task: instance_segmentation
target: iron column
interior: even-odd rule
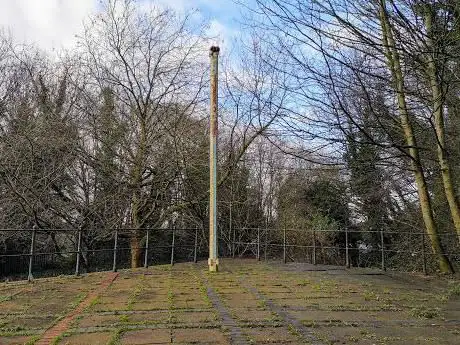
[[[210,49],[211,68],[210,73],[211,84],[210,87],[210,156],[210,192],[209,215],[209,229],[210,233],[209,240],[209,257],[208,261],[209,271],[215,272],[218,270],[217,243],[217,146],[218,124],[217,118],[218,98],[218,63],[219,47],[213,45]]]

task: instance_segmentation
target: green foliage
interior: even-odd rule
[[[324,246],[333,245],[343,241],[342,229],[350,226],[350,211],[348,207],[348,198],[346,190],[343,183],[341,183],[336,171],[332,170],[320,176],[313,176],[301,171],[289,176],[281,187],[280,192],[280,202],[278,210],[278,215],[279,228],[296,229],[305,229],[308,231],[290,231],[288,234],[288,242],[300,245],[311,245],[313,241],[313,229],[315,232],[315,240],[318,246]],[[281,233],[277,235],[280,236],[280,242],[283,241]]]
[[[324,219],[320,222],[326,222],[326,226],[337,224],[342,227],[349,225],[350,219],[349,221],[350,214],[348,206],[348,200],[344,186],[339,179],[325,178],[321,179],[318,179],[304,186],[303,199],[305,200],[307,208],[307,215],[318,215]]]

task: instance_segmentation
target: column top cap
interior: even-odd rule
[[[218,46],[211,46],[210,51],[211,54],[215,53],[219,53],[220,49]]]

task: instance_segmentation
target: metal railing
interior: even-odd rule
[[[432,271],[436,270],[436,254],[431,251],[427,234],[423,231],[373,231],[353,230],[345,229],[341,231],[332,230],[299,229],[285,228],[247,228],[236,230],[236,233],[243,231],[253,234],[250,241],[239,241],[233,238],[232,251],[232,257],[244,255],[245,248],[252,247],[252,254],[257,260],[261,260],[261,252],[263,247],[263,256],[266,261],[268,256],[272,259],[281,259],[285,264],[289,261],[305,261],[315,265],[319,263],[340,265],[349,268],[353,265],[362,267],[377,266],[384,271],[388,268],[409,268],[408,261],[418,262],[410,270],[423,272],[428,275],[430,265]],[[439,234],[444,245],[445,250],[442,254],[448,257],[456,268],[460,266],[460,247],[455,232],[445,232]],[[373,239],[368,241],[361,236],[355,236],[364,234]],[[325,236],[332,235],[336,239],[320,238]],[[399,259],[399,265],[395,265],[395,261]],[[330,254],[325,258],[324,251]],[[278,235],[273,239],[273,234]],[[318,256],[322,256],[321,261]]]
[[[135,229],[41,229],[35,226],[31,229],[0,229],[0,235],[14,235],[21,238],[23,243],[20,250],[4,252],[0,252],[0,278],[12,277],[33,280],[34,275],[79,274],[83,271],[116,270],[129,267],[133,254],[137,255],[135,261],[143,267],[161,263],[173,264],[178,261],[196,262],[208,255],[207,229],[199,228]],[[327,230],[276,228],[232,228],[219,230],[219,252],[221,257],[252,257],[258,260],[282,260],[285,264],[289,261],[340,265],[348,268],[352,266],[373,267],[378,266],[383,270],[390,268],[401,268],[420,271],[427,273],[436,269],[435,262],[435,255],[430,251],[427,236],[424,231],[404,232],[389,231]],[[455,232],[440,234],[447,249],[444,255],[448,256],[454,265],[458,267],[460,260],[460,251]],[[130,239],[137,237],[136,246]]]
[[[42,229],[35,226],[30,229],[0,229],[0,235],[7,233],[17,233],[23,238],[30,238],[28,248],[23,247],[21,252],[0,252],[0,278],[23,278],[26,270],[27,274],[26,280],[32,281],[36,272],[47,275],[59,273],[70,274],[70,268],[76,276],[82,272],[82,261],[87,261],[91,255],[95,262],[92,267],[87,267],[86,271],[112,270],[116,271],[120,268],[129,267],[129,256],[126,252],[141,251],[141,263],[145,268],[154,263],[164,263],[165,252],[168,252],[168,262],[173,265],[177,257],[182,261],[190,259],[197,263],[201,251],[205,246],[199,241],[202,236],[202,229],[198,228],[136,229],[125,228],[121,229],[92,229],[88,230],[78,229]],[[41,244],[42,250],[37,250],[39,237],[46,239],[52,235],[56,237],[63,237],[57,240],[62,242],[61,249],[56,251],[53,246]],[[90,232],[94,238],[98,232],[102,232],[95,246],[83,245],[85,235]],[[135,234],[142,246],[132,246],[129,241]],[[159,244],[152,242],[152,234],[160,235]],[[155,261],[153,256],[155,252],[162,254],[162,258]],[[177,234],[181,235],[181,241],[177,241]],[[27,259],[27,272],[25,265],[25,259]],[[191,236],[193,242],[188,244]],[[51,270],[47,270],[47,266],[51,266]],[[108,263],[110,258],[110,268]]]

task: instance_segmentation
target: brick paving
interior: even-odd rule
[[[212,274],[207,272],[206,262],[151,267],[147,269],[122,270],[118,273],[95,273],[79,277],[62,277],[35,281],[30,285],[0,284],[0,344],[49,344],[53,343],[70,345],[179,344],[225,345],[236,344],[326,344],[451,345],[458,344],[460,337],[460,282],[453,277],[423,277],[358,269],[345,270],[341,268],[311,266],[304,264],[286,264],[257,262],[253,260],[222,260],[220,272]]]
[[[42,336],[36,343],[36,345],[48,345],[52,343],[54,339],[61,335],[68,330],[71,324],[77,316],[81,314],[85,309],[89,307],[94,300],[105,290],[109,287],[118,276],[118,272],[111,272],[107,274],[107,275],[98,287],[98,288],[91,291],[81,303],[61,320],[57,322],[57,324],[46,330]]]

